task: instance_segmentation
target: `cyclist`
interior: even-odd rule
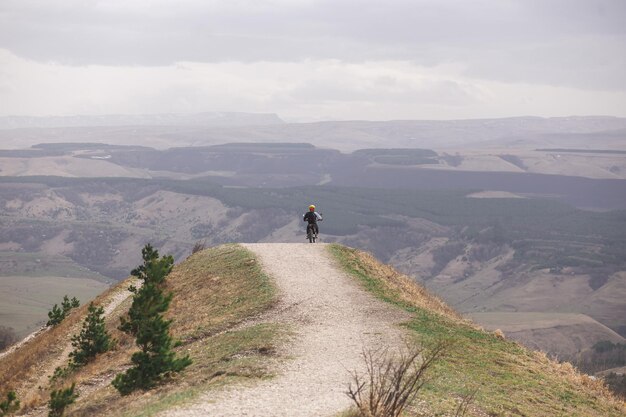
[[[314,233],[317,237],[319,230],[317,223],[318,221],[322,221],[323,219],[321,215],[315,211],[315,205],[309,205],[309,211],[303,215],[303,221],[308,221],[307,232],[309,227],[312,227]]]

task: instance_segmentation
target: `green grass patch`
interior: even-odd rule
[[[279,325],[262,324],[231,332],[227,332],[206,340],[196,342],[184,349],[190,354],[194,362],[181,376],[184,380],[184,384],[177,385],[173,390],[161,390],[152,395],[133,403],[121,413],[116,414],[123,417],[138,416],[152,416],[162,411],[187,404],[194,401],[203,394],[226,386],[233,383],[252,384],[256,381],[272,377],[273,373],[270,364],[277,359],[273,357],[276,344],[282,340],[288,333],[287,329]]]
[[[168,289],[174,292],[175,296],[170,307],[170,314],[175,317],[172,329],[174,335],[182,340],[193,340],[212,335],[229,328],[246,319],[259,314],[273,306],[276,298],[276,291],[269,277],[263,272],[260,264],[251,252],[238,245],[231,244],[208,249],[197,253],[175,267],[168,279]]]
[[[422,345],[426,346],[445,340],[451,344],[444,358],[437,362],[432,370],[432,378],[420,394],[421,399],[427,401],[434,414],[439,415],[454,412],[458,399],[474,389],[478,389],[470,415],[509,416],[619,416],[626,415],[619,405],[603,395],[601,390],[580,384],[585,379],[568,367],[559,365],[515,343],[474,327],[466,322],[421,308],[417,302],[413,303],[405,297],[401,297],[398,289],[380,273],[376,265],[366,265],[356,250],[337,245],[331,245],[330,250],[343,268],[369,291],[379,298],[413,313],[413,318],[405,325]]]
[[[266,323],[253,326],[236,331],[223,333],[214,337],[209,344],[200,344],[190,351],[200,360],[193,366],[204,375],[211,371],[209,378],[214,378],[221,375],[251,378],[263,378],[272,374],[271,370],[267,369],[266,364],[262,362],[275,353],[276,345],[276,340],[282,340],[283,336],[287,334],[287,330],[280,325]]]
[[[196,398],[200,389],[198,386],[184,391],[170,393],[148,403],[139,405],[140,406],[133,405],[122,413],[114,414],[110,415],[117,415],[121,417],[148,417],[153,416],[162,411],[170,409],[177,406],[183,405]]]

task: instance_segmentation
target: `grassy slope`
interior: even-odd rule
[[[367,289],[380,298],[413,313],[413,319],[405,324],[422,343],[428,344],[440,339],[447,339],[453,344],[446,357],[437,364],[434,370],[435,377],[425,388],[421,396],[436,415],[454,411],[456,399],[475,389],[479,390],[468,415],[511,416],[626,416],[626,406],[613,399],[602,384],[576,372],[569,364],[559,364],[550,360],[543,354],[526,349],[516,343],[504,340],[491,333],[482,330],[465,321],[417,286],[409,278],[402,276],[391,268],[380,264],[372,257],[362,252],[333,244],[330,249],[345,270],[354,277]]]
[[[275,292],[268,277],[263,274],[253,254],[236,245],[224,245],[197,253],[175,267],[167,280],[167,289],[175,294],[168,313],[173,322],[171,329],[173,336],[183,344],[176,349],[181,353],[188,353],[194,362],[181,375],[149,392],[138,392],[122,398],[109,382],[115,374],[125,369],[134,350],[133,340],[118,331],[119,318],[130,306],[130,298],[120,305],[107,319],[107,327],[118,341],[117,349],[101,356],[94,362],[58,384],[66,386],[75,380],[83,392],[77,403],[68,409],[68,416],[109,415],[149,415],[193,398],[198,394],[213,387],[236,381],[242,382],[272,376],[270,367],[275,344],[285,332],[276,326],[252,325],[236,330],[233,326],[270,308],[275,301]],[[86,312],[84,307],[50,332],[45,333],[13,354],[0,360],[0,386],[16,389],[25,406],[35,407],[44,405],[49,395],[49,385],[40,390],[31,383],[42,371],[42,363],[51,363],[60,353],[57,341],[69,341],[70,329],[83,320]],[[113,293],[123,290],[130,284],[125,280],[96,301],[101,304]]]
[[[79,401],[68,410],[68,415],[150,415],[195,397],[199,393],[227,383],[270,377],[273,347],[285,330],[265,325],[254,325],[238,329],[233,326],[272,307],[275,297],[274,289],[251,253],[235,245],[227,245],[199,252],[177,266],[168,278],[168,289],[176,293],[170,309],[173,335],[183,342],[178,351],[189,353],[194,362],[182,375],[150,392],[121,397],[107,382],[127,365],[133,348],[132,340],[115,329],[130,303],[128,299],[107,318],[107,326],[119,341],[117,350],[107,353],[61,384],[66,385],[75,380],[84,391]],[[452,310],[408,279],[363,253],[334,244],[331,249],[343,266],[369,290],[381,298],[414,313],[414,318],[406,324],[423,343],[443,338],[454,341],[454,347],[434,371],[439,376],[426,386],[422,396],[434,413],[451,412],[457,398],[473,388],[480,389],[470,415],[626,416],[623,405],[611,399],[602,385],[576,373],[570,367],[552,362],[543,356],[476,328],[464,321]],[[30,407],[44,405],[50,386],[40,390],[32,384],[44,370],[41,364],[52,363],[59,354],[58,340],[69,340],[70,329],[82,321],[85,311],[83,307],[54,329],[0,361],[0,386],[16,389],[24,404]],[[127,281],[98,298],[98,304],[128,286]]]

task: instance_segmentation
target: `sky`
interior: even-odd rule
[[[0,0],[0,115],[138,114],[225,111],[276,113],[287,121],[341,120],[454,119],[520,116],[626,115],[626,0],[133,0]]]

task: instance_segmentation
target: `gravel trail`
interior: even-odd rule
[[[50,377],[52,376],[56,368],[66,365],[69,359],[69,354],[73,351],[73,347],[71,343],[71,336],[78,333],[81,330],[83,322],[82,321],[75,324],[69,331],[65,346],[61,354],[50,362],[42,364],[39,379],[32,385],[38,387],[44,387],[48,386]],[[107,317],[123,302],[133,294],[125,288],[120,288],[101,304],[104,309],[104,316]],[[27,414],[23,414],[24,417],[35,417],[46,416],[49,410],[47,405],[31,409]],[[84,395],[89,390],[94,390],[97,386],[91,383],[89,386],[79,385],[77,388],[78,393]],[[134,279],[129,282],[136,286],[141,286],[141,281]],[[98,381],[98,386],[109,383],[113,376],[112,374],[108,381]],[[48,330],[48,327],[33,334],[33,338],[43,332]],[[30,343],[31,339],[25,342]]]
[[[222,391],[215,391],[204,394],[192,405],[167,411],[164,416],[259,416],[299,416],[332,416],[348,408],[351,403],[345,392],[350,381],[350,372],[364,368],[360,354],[363,349],[385,347],[396,349],[403,345],[403,331],[396,325],[408,319],[408,314],[377,299],[357,286],[352,278],[348,277],[331,258],[324,244],[293,243],[289,244],[261,243],[242,245],[257,255],[266,273],[272,277],[280,292],[280,300],[276,308],[255,322],[277,322],[289,325],[296,334],[280,353],[280,357],[287,357],[275,378],[249,386],[232,386]]]

